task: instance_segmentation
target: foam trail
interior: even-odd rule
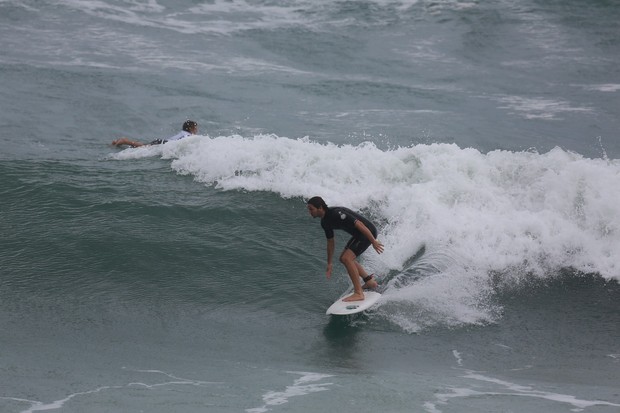
[[[436,393],[435,396],[438,402],[428,402],[424,403],[425,410],[430,413],[442,413],[437,405],[445,405],[449,404],[450,400],[459,398],[500,397],[525,397],[542,399],[572,406],[572,411],[582,411],[587,408],[597,406],[620,407],[620,404],[613,403],[601,400],[590,400],[580,399],[572,395],[550,392],[536,389],[530,386],[525,386],[499,379],[487,376],[467,369],[466,373],[463,377],[467,379],[474,380],[494,387],[488,390],[480,390],[480,386],[476,384],[476,390],[470,388],[460,387],[455,387],[451,388],[449,393]],[[454,349],[453,352],[459,366],[463,365],[460,353]],[[498,387],[502,390],[501,391],[494,389]]]
[[[86,396],[99,393],[104,391],[117,390],[138,386],[150,389],[174,385],[183,385],[202,386],[208,384],[215,384],[214,382],[210,382],[187,379],[180,378],[168,373],[158,370],[132,370],[139,373],[162,374],[174,380],[150,384],[139,382],[132,382],[125,385],[107,386],[101,386],[95,389],[72,393],[64,398],[45,403],[40,401],[9,397],[0,397],[0,399],[9,400],[28,404],[31,406],[19,413],[32,413],[38,411],[56,410],[64,408],[65,404],[75,398],[82,396]]]
[[[246,409],[246,412],[251,413],[263,413],[272,410],[268,407],[273,406],[281,405],[289,402],[290,398],[328,390],[328,387],[334,383],[313,383],[333,376],[324,374],[305,372],[292,372],[291,370],[290,374],[298,374],[302,376],[295,380],[292,386],[287,386],[284,391],[270,391],[263,395],[264,405],[256,408]]]
[[[456,351],[458,350],[453,350],[453,354],[456,360],[458,365],[461,366],[463,365],[463,361],[460,352]]]

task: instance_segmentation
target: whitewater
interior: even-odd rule
[[[285,198],[308,198],[316,194],[324,197],[330,205],[346,205],[369,214],[380,223],[386,253],[381,257],[386,269],[399,268],[425,243],[428,248],[454,257],[462,267],[485,272],[509,272],[514,275],[544,277],[565,267],[585,273],[596,273],[607,279],[620,279],[617,266],[620,248],[620,212],[614,206],[620,202],[620,191],[616,184],[620,175],[620,163],[616,160],[586,158],[576,153],[556,148],[546,153],[498,151],[484,153],[472,148],[460,148],[454,144],[419,144],[407,147],[381,149],[370,141],[355,146],[316,142],[308,138],[292,139],[267,134],[248,138],[237,136],[198,136],[160,146],[128,150],[110,156],[116,160],[156,156],[170,160],[170,167],[179,174],[193,176],[196,181],[224,190],[271,191]]]
[[[235,136],[197,136],[160,146],[131,149],[109,155],[111,159],[122,160],[156,157],[164,159],[174,173],[192,176],[195,181],[218,190],[247,192],[262,191],[275,193],[285,199],[307,199],[315,194],[324,197],[329,205],[345,205],[365,213],[379,225],[379,238],[386,247],[382,255],[364,254],[363,261],[389,281],[381,309],[386,318],[407,331],[418,331],[433,325],[491,324],[501,318],[502,310],[496,299],[498,291],[514,290],[538,282],[548,282],[565,276],[567,271],[594,275],[609,280],[620,280],[617,264],[620,248],[620,214],[614,206],[620,201],[620,191],[615,184],[620,174],[620,162],[608,159],[589,159],[575,153],[556,148],[546,153],[499,151],[484,153],[472,148],[461,148],[454,144],[418,144],[407,147],[381,148],[371,142],[354,145],[338,145],[314,141],[308,137],[293,139],[269,135],[249,137]]]

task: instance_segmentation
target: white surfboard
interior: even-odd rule
[[[375,291],[365,291],[364,292],[365,300],[344,302],[343,299],[350,295],[352,291],[349,291],[342,296],[327,309],[326,314],[329,315],[349,315],[361,312],[371,307],[378,301],[381,296],[381,294]]]

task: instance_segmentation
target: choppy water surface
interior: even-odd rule
[[[619,215],[619,31],[620,10],[609,2],[459,1],[188,1],[180,0],[0,1],[0,177],[0,410],[10,412],[272,412],[285,411],[500,412],[616,412],[620,407]],[[386,253],[365,252],[361,262],[382,278],[383,298],[371,312],[351,318],[329,318],[323,312],[349,285],[341,265],[329,282],[325,277],[325,239],[318,222],[308,216],[304,200],[313,195],[362,212],[377,224]],[[108,144],[120,135],[144,142],[173,135],[187,117],[200,122],[200,135],[163,145],[119,151]],[[337,233],[337,248],[347,240]]]

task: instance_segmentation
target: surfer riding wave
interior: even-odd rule
[[[353,294],[343,299],[348,302],[364,300],[364,289],[375,289],[378,285],[372,275],[368,275],[366,271],[356,260],[371,244],[379,255],[384,251],[383,244],[376,239],[377,233],[376,227],[365,217],[344,207],[329,207],[321,197],[315,196],[307,201],[307,207],[310,214],[313,218],[321,218],[321,224],[327,239],[327,266],[326,275],[329,280],[333,267],[332,261],[335,247],[334,230],[343,230],[352,236],[339,257],[340,261],[346,268],[353,285]],[[365,284],[361,284],[362,279]]]

